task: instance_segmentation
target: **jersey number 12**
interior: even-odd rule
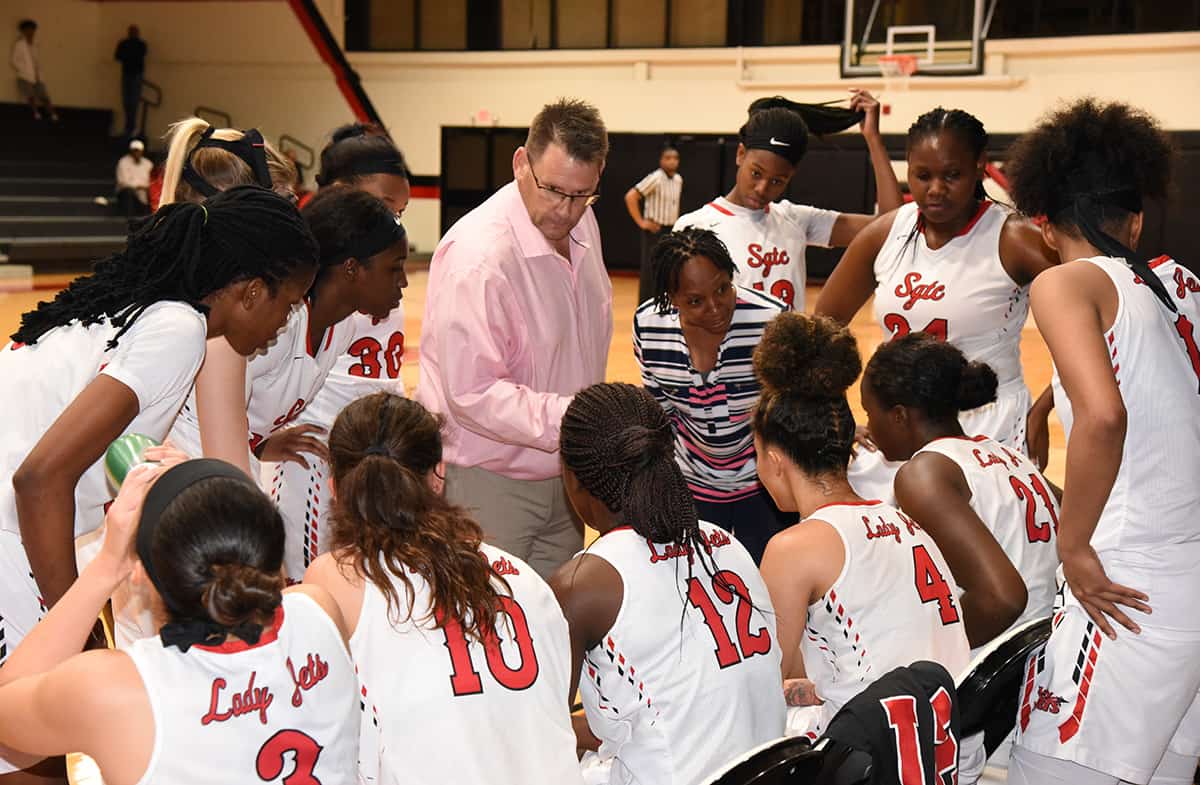
[[[770,632],[763,626],[755,632],[750,631],[751,615],[753,610],[748,589],[740,576],[728,570],[720,570],[712,578],[713,593],[722,604],[729,605],[737,601],[736,620],[738,642],[735,647],[721,615],[708,592],[697,577],[689,578],[687,597],[691,605],[701,611],[705,621],[716,642],[715,654],[720,668],[726,668],[752,656],[769,652],[771,647]]]

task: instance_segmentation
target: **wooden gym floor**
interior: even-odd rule
[[[637,277],[617,274],[613,279],[614,334],[610,351],[607,380],[641,383],[632,348],[632,318],[637,305]],[[410,393],[416,386],[418,374],[417,356],[427,277],[426,268],[416,268],[409,273],[410,286],[405,290],[406,353],[402,374],[405,386]],[[0,334],[5,338],[18,326],[21,313],[33,307],[39,300],[49,298],[70,279],[64,276],[36,276],[31,291],[0,291]],[[1035,398],[1051,380],[1052,368],[1047,350],[1030,317],[1022,336],[1022,356],[1027,384]],[[873,319],[869,302],[852,321],[852,329],[858,340],[865,363],[880,341],[881,331]],[[1061,487],[1064,468],[1065,442],[1062,428],[1056,417],[1052,415],[1050,465],[1046,475]],[[860,422],[865,421],[856,384],[850,395],[851,405]],[[819,291],[819,287],[809,287],[806,300],[811,310]]]

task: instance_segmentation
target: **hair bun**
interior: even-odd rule
[[[814,399],[829,399],[841,397],[858,376],[862,366],[855,339],[848,329],[825,317],[786,312],[779,315],[768,324],[753,357],[755,372],[766,391],[773,395]]]
[[[228,563],[210,565],[212,580],[204,589],[201,600],[210,618],[218,624],[227,627],[237,627],[248,623],[267,624],[282,600],[282,590],[285,582],[281,574],[272,574],[244,564]]]
[[[996,373],[988,364],[980,362],[970,362],[963,367],[956,393],[956,403],[959,410],[964,411],[976,408],[996,400],[998,381]]]
[[[344,140],[354,138],[371,135],[378,133],[377,127],[372,124],[356,123],[351,123],[339,127],[332,132],[331,137],[331,141],[335,144]]]

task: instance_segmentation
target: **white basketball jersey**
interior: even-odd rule
[[[708,229],[716,233],[726,246],[737,268],[739,285],[767,292],[788,304],[797,312],[804,312],[806,277],[806,249],[808,245],[828,247],[834,224],[839,216],[838,212],[782,201],[773,203],[761,210],[746,208],[734,204],[723,197],[718,197],[700,209],[681,216],[673,227],[676,231],[689,227]]]
[[[953,675],[963,671],[971,658],[957,598],[961,592],[932,537],[896,508],[876,500],[852,504],[832,504],[817,509],[807,520],[822,520],[833,526],[842,539],[845,555],[842,571],[825,595],[809,607],[801,647],[805,670],[823,701],[821,728],[849,700],[890,670],[922,659],[939,663]]]
[[[362,747],[364,780],[394,785],[419,785],[449,783],[488,783],[492,785],[523,785],[534,782],[582,784],[575,752],[576,744],[568,709],[571,659],[568,626],[550,587],[524,562],[499,549],[483,543],[480,554],[507,583],[513,596],[502,599],[507,612],[497,619],[497,639],[485,645],[466,636],[457,623],[439,629],[426,617],[431,600],[426,582],[417,574],[408,572],[413,588],[415,621],[389,612],[385,596],[370,582],[366,581],[362,609],[350,646],[359,674],[364,713]],[[407,595],[403,582],[392,580],[405,608]],[[377,750],[377,760],[366,759],[369,750]]]
[[[935,453],[945,456],[960,467],[971,493],[970,506],[991,532],[1025,582],[1028,595],[1025,610],[1009,629],[1015,628],[1029,621],[1050,616],[1056,593],[1058,503],[1046,480],[1031,461],[1022,454],[984,436],[941,438],[929,443],[915,453]]]
[[[400,374],[405,351],[404,310],[401,303],[385,319],[377,319],[365,314],[355,313],[349,319],[353,326],[353,340],[348,343],[344,352],[337,356],[324,384],[307,406],[301,420],[329,428],[343,408],[355,399],[381,390],[404,396],[404,389]]]
[[[722,528],[700,522],[708,553],[703,560],[672,545],[653,544],[627,526],[612,530],[593,543],[585,553],[608,561],[621,576],[624,597],[615,622],[601,644],[585,653],[579,688],[590,728],[602,742],[598,755],[612,762],[609,782],[687,785],[702,783],[726,762],[783,733],[785,711],[781,682],[781,655],[772,605],[764,582],[746,549]],[[711,556],[712,575],[703,565]]]
[[[1021,382],[1020,339],[1028,312],[1028,286],[1018,286],[1003,267],[999,253],[1000,235],[1010,210],[985,200],[971,222],[955,237],[936,251],[927,246],[917,203],[908,203],[898,210],[889,235],[875,261],[873,270],[877,283],[874,301],[875,314],[886,335],[896,338],[914,331],[925,331],[954,344],[971,361],[985,362],[993,368],[1001,386]]]
[[[248,358],[246,370],[248,433],[249,447],[251,451],[274,433],[293,424],[320,389],[334,364],[344,353],[353,340],[355,327],[353,317],[348,317],[328,328],[320,340],[314,343],[309,338],[309,307],[307,303],[293,310],[284,328],[265,351]],[[192,455],[201,455],[201,446],[195,396],[193,389],[171,433],[171,438],[180,449]]]
[[[1149,594],[1154,616],[1144,618],[1156,627],[1200,631],[1200,615],[1194,607],[1200,584],[1200,466],[1200,326],[1200,278],[1166,256],[1150,262],[1179,311],[1171,313],[1122,259],[1096,257],[1084,260],[1106,272],[1118,293],[1118,311],[1106,338],[1126,415],[1126,430],[1120,467],[1090,542],[1106,565],[1115,562],[1145,573],[1150,581],[1160,581],[1163,588],[1127,583]],[[1056,409],[1069,439],[1073,423],[1073,410],[1056,371],[1053,380]]]
[[[153,710],[155,729],[154,753],[140,783],[171,783],[175,785],[198,785],[240,782],[319,782],[323,785],[355,784],[359,713],[353,667],[336,625],[312,599],[300,593],[287,593],[273,625],[254,646],[236,640],[217,647],[193,646],[185,653],[174,647],[164,647],[159,636],[135,642],[129,651],[143,681]]]
[[[105,321],[86,327],[77,322],[48,331],[35,345],[7,344],[0,352],[0,400],[6,419],[0,444],[0,528],[17,533],[19,529],[11,478],[32,449],[82,390],[103,373],[123,383],[137,395],[138,412],[122,433],[140,433],[161,441],[175,419],[203,360],[207,328],[205,317],[184,302],[162,302],[150,305],[124,334],[115,350],[106,347],[118,330]],[[84,471],[75,488],[75,536],[95,530],[103,521],[103,507],[113,496],[107,484],[101,459]]]

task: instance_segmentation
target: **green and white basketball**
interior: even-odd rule
[[[145,449],[152,446],[158,446],[159,442],[145,435],[136,433],[131,433],[122,436],[112,442],[106,451],[104,460],[105,473],[111,489],[114,493],[118,491],[126,476],[133,467],[145,462],[144,455]]]

